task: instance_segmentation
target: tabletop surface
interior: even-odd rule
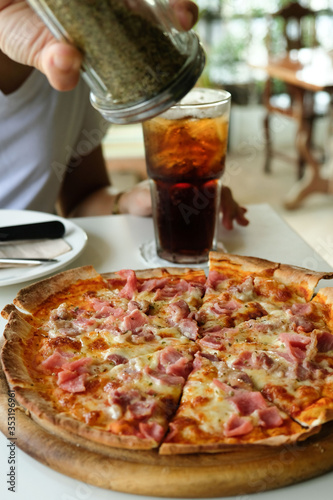
[[[279,262],[310,268],[314,270],[329,271],[333,269],[311,248],[267,205],[252,205],[248,207],[250,225],[244,228],[238,227],[229,232],[222,230],[220,236],[228,252],[243,255],[255,256]],[[85,230],[88,236],[88,243],[84,251],[69,267],[91,264],[101,273],[125,268],[140,269],[150,267],[140,255],[140,245],[153,239],[153,225],[151,219],[140,218],[132,216],[106,216],[72,219],[75,223]],[[8,490],[7,477],[9,470],[9,442],[4,435],[0,433],[0,499],[5,500],[9,499],[22,500],[30,499],[39,500],[89,500],[130,500],[134,498],[142,499],[143,497],[105,490],[77,481],[60,474],[36,461],[16,447],[15,452],[15,494]],[[282,489],[238,497],[237,500],[296,500],[312,500],[318,496],[324,500],[331,498],[331,490],[333,482],[333,472],[315,479]],[[0,308],[11,302],[22,285],[11,285],[0,288]],[[332,280],[324,284],[327,286],[333,286]],[[3,319],[0,320],[2,331],[5,323]]]

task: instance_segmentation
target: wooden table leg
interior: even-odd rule
[[[307,165],[304,175],[292,188],[285,199],[284,205],[286,209],[296,209],[306,197],[313,193],[330,193],[330,183],[329,179],[323,178],[321,174],[321,165],[312,154],[310,141],[311,131],[308,123],[303,114],[303,105],[300,109],[299,129],[297,133],[296,146],[301,156],[306,161]]]

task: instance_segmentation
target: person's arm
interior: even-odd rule
[[[105,163],[101,145],[88,154],[82,157],[80,163],[74,168],[68,168],[63,181],[57,204],[57,210],[59,214],[64,217],[77,217],[107,215],[115,213],[131,214],[141,216],[147,216],[151,215],[151,200],[149,186],[147,182],[143,182],[138,184],[131,189],[117,195],[112,192],[110,182]]]
[[[24,82],[33,70],[33,68],[16,62],[11,59],[5,54],[0,50],[0,90],[3,94],[8,95],[16,91]]]
[[[85,200],[94,193],[110,186],[110,183],[106,168],[101,145],[93,150],[90,154],[81,157],[80,161],[75,162],[76,167],[68,167],[65,174],[62,184],[58,199],[57,209],[60,215],[67,217],[74,214],[75,210],[78,211],[78,207],[83,204]],[[112,200],[110,199],[109,205],[104,207],[105,213],[112,213]],[[94,215],[94,209],[91,206],[91,214],[88,206],[86,210],[90,215]],[[99,215],[102,213],[97,213],[95,215]],[[79,212],[77,216],[81,216]],[[82,211],[85,209],[82,206]]]

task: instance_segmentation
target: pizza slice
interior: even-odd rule
[[[158,446],[168,427],[168,422],[176,410],[185,381],[192,368],[192,362],[196,348],[193,342],[160,348],[151,353],[133,357],[121,363],[102,357],[95,350],[79,349],[80,341],[72,341],[56,350],[50,356],[42,341],[43,335],[36,334],[36,330],[18,311],[12,311],[5,331],[5,341],[2,351],[2,361],[6,377],[11,389],[15,390],[16,400],[40,425],[48,430],[64,437],[75,435],[93,442],[127,449],[150,449]]]
[[[210,252],[210,269],[206,287],[205,303],[220,298],[221,301],[233,303],[237,311],[237,303],[258,303],[268,312],[290,306],[294,304],[310,301],[314,294],[317,285],[320,279],[329,279],[333,277],[333,273],[311,271],[299,267],[281,264],[257,258],[223,254],[216,252]]]
[[[275,404],[304,426],[315,427],[333,419],[333,349],[331,289],[324,289],[311,302],[293,304],[290,308],[277,310],[264,317],[242,323],[234,328],[224,328],[216,325],[201,331],[203,337],[197,342],[204,353],[225,361],[230,368],[240,370],[249,376],[257,389]]]
[[[332,361],[333,351],[325,353],[325,361],[322,363],[320,348],[315,346],[317,339],[314,333],[312,337],[286,332],[276,335],[276,341],[261,345],[256,342],[233,343],[227,352],[219,351],[214,351],[217,358],[223,360],[230,369],[239,370],[250,378],[255,388],[259,391],[270,401],[303,426],[314,428],[333,419],[333,365],[326,362],[328,358]],[[206,350],[207,355],[213,355],[211,349]]]
[[[169,425],[169,421],[176,412],[185,382],[192,369],[193,356],[196,349],[193,345],[189,346],[168,347],[153,354],[131,359],[128,364],[115,367],[108,376],[104,389],[108,399],[108,414],[110,418],[108,425],[108,431],[125,440],[130,436],[132,442],[136,441],[136,446],[140,448],[153,448],[158,446],[164,437]]]
[[[258,391],[254,387],[248,375],[240,370],[229,368],[225,362],[211,356],[198,352],[195,356],[194,368],[186,382],[178,411],[170,424],[170,430],[162,444],[160,450],[160,454],[211,452],[219,452],[231,446],[256,445],[280,445],[302,439],[309,435],[309,431],[301,426],[270,402]]]

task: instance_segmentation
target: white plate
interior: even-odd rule
[[[87,236],[85,231],[72,222],[66,219],[46,213],[24,210],[0,210],[0,227],[12,225],[46,221],[51,220],[59,220],[65,225],[65,234],[63,238],[72,249],[66,253],[61,255],[56,258],[57,262],[53,262],[45,263],[31,267],[21,267],[0,269],[0,286],[4,286],[23,282],[38,278],[57,271],[77,258],[83,250],[87,243]]]

